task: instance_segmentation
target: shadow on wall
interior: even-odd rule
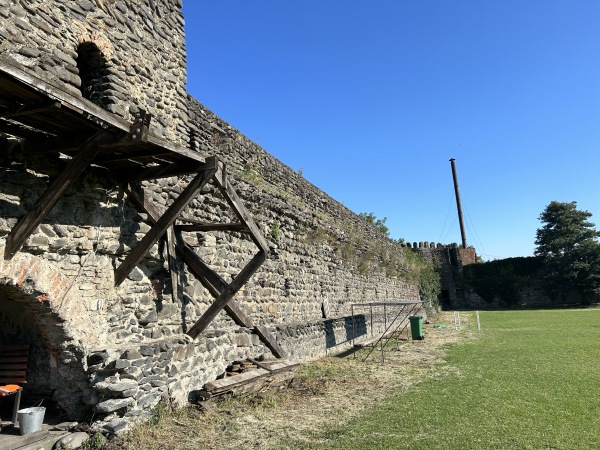
[[[363,315],[347,316],[343,318],[343,335],[339,327],[342,318],[338,319],[332,319],[324,320],[325,332],[325,341],[326,349],[332,348],[338,345],[350,342],[354,338],[366,335],[367,331],[366,317]],[[336,338],[336,327],[338,331],[338,335]]]

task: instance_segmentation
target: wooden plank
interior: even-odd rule
[[[243,386],[258,382],[268,382],[269,379],[273,380],[276,375],[286,372],[290,372],[299,365],[298,363],[282,362],[277,362],[268,366],[265,364],[260,364],[262,367],[221,379],[208,382],[204,385],[204,390],[209,396],[215,396],[227,392],[239,392],[239,388]],[[256,390],[251,388],[249,390]],[[262,386],[259,384],[259,388]]]
[[[13,414],[12,418],[13,424],[16,424],[18,420],[18,413],[20,406],[22,396],[23,388],[20,388],[16,393],[16,397],[14,400],[13,410]]]
[[[121,151],[117,152],[106,152],[112,147],[116,147],[120,149],[129,147],[134,148],[139,148],[140,143],[136,141],[125,142],[105,145],[101,147],[104,153],[95,160],[95,163],[100,165],[127,160],[143,158],[148,158],[153,156],[166,155],[170,154],[163,149],[158,148],[152,149],[145,149],[142,151],[129,151],[125,152]]]
[[[248,233],[250,232],[243,223],[196,223],[194,224],[174,225],[179,231],[194,232],[219,231],[245,232]]]
[[[22,370],[27,368],[27,361],[23,362],[18,362],[11,359],[8,359],[0,358],[0,374],[1,374],[6,370],[13,370],[20,369]]]
[[[26,365],[28,361],[28,357],[27,356],[23,356],[22,357],[20,353],[15,353],[15,354],[1,355],[0,356],[0,363],[4,364],[5,361],[9,361],[12,363],[19,363],[25,365]],[[16,354],[19,356],[13,356]],[[2,365],[1,367],[0,365],[0,371],[1,369]]]
[[[269,245],[256,225],[253,219],[244,206],[228,179],[224,164],[220,163],[219,165],[219,169],[215,175],[215,179],[217,186],[232,209],[240,221],[245,224],[250,231],[252,239],[259,249],[267,255],[269,254]]]
[[[22,370],[4,370],[0,371],[0,376],[4,379],[6,379],[11,377],[18,378],[22,378],[26,377],[26,370],[20,369]]]
[[[296,362],[283,361],[262,362],[260,366],[273,373],[278,373],[282,371],[289,370],[293,368],[298,367],[300,364]],[[255,363],[257,362],[253,361]]]
[[[193,200],[202,188],[212,177],[217,169],[217,159],[213,157],[208,159],[204,166],[200,171],[165,212],[161,216],[154,225],[142,239],[130,252],[123,263],[115,270],[115,285],[120,285],[131,271],[147,253],[150,249],[167,230],[173,223],[182,210]]]
[[[266,259],[265,253],[261,251],[254,256],[250,261],[240,272],[228,286],[215,300],[195,324],[188,330],[187,334],[193,338],[197,337],[214,319],[217,315],[227,304],[237,292],[259,268]]]
[[[17,450],[27,445],[36,443],[36,442],[44,440],[50,436],[50,432],[46,430],[35,432],[23,436],[17,435],[13,435],[3,434],[0,443],[0,450]]]
[[[39,143],[43,142],[51,136],[50,134],[40,132],[30,128],[25,127],[19,123],[13,122],[13,123],[0,120],[0,132],[24,139],[25,139],[32,143],[39,145]]]
[[[269,375],[270,371],[263,369],[255,369],[240,374],[218,380],[210,381],[205,384],[205,389],[214,394],[225,390],[229,390],[237,386],[248,383],[248,381],[261,376]]]
[[[14,353],[23,354],[28,354],[30,347],[30,345],[26,344],[17,344],[13,345],[4,345],[0,346],[0,350],[9,354],[16,354]]]
[[[96,133],[92,136],[80,147],[80,151],[71,159],[63,172],[54,180],[50,186],[38,200],[31,210],[23,216],[11,231],[6,241],[5,258],[10,259],[22,246],[38,225],[40,224],[70,186],[76,181],[83,171],[87,168],[99,151],[98,145],[116,139],[113,135],[104,131]]]

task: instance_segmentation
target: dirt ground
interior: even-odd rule
[[[391,342],[385,347],[383,363],[379,347],[364,361],[368,349],[325,358],[298,367],[294,380],[284,389],[259,393],[251,397],[233,397],[181,409],[174,409],[165,404],[157,410],[154,420],[111,442],[105,449],[154,449],[171,450],[204,449],[280,449],[282,439],[315,442],[315,433],[324,428],[343,424],[389,395],[391,390],[407,389],[424,378],[441,376],[456,369],[443,364],[447,346],[460,341],[474,338],[477,334],[474,318],[467,313],[462,313],[462,330],[455,330],[453,313],[439,313],[423,325],[425,340],[415,341],[403,339]]]

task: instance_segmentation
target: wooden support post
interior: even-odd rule
[[[175,221],[177,217],[184,208],[188,206],[202,188],[212,177],[217,169],[217,158],[210,157],[196,176],[181,193],[173,203],[156,222],[155,224],[138,244],[132,249],[130,253],[123,262],[115,271],[115,284],[120,285],[131,271],[147,253],[150,249]]]
[[[173,302],[176,302],[178,298],[178,293],[179,273],[177,260],[176,255],[176,247],[175,240],[176,242],[174,227],[170,226],[167,230],[166,236],[166,240],[168,257],[168,264],[170,275],[172,287],[172,298]]]
[[[116,140],[114,135],[105,131],[100,131],[91,136],[78,150],[74,157],[70,160],[63,172],[56,178],[28,213],[19,220],[8,236],[6,242],[4,258],[9,260],[19,250],[38,225],[40,224],[66,191],[78,178],[81,174],[89,165],[100,150],[98,146]]]

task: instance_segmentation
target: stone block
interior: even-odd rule
[[[111,399],[103,401],[97,404],[95,408],[96,412],[101,414],[108,413],[132,406],[135,402],[133,398],[123,398],[121,399]]]

